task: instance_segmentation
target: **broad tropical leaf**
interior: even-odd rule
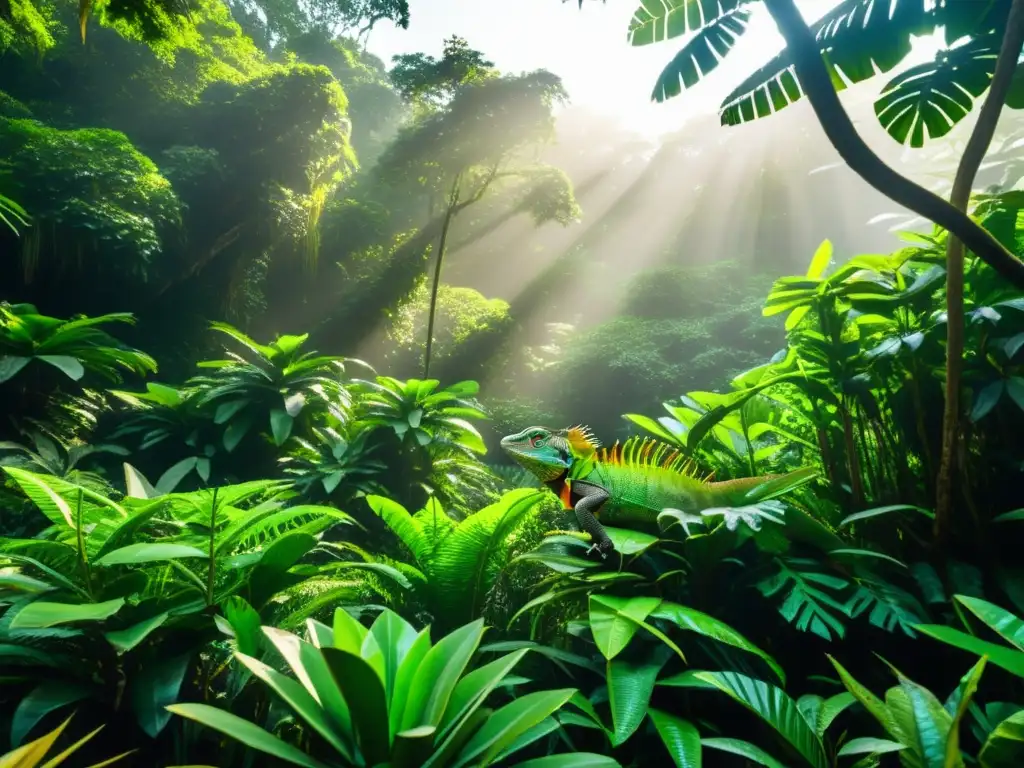
[[[893,69],[911,52],[911,35],[925,35],[934,29],[936,21],[933,5],[929,0],[896,0],[892,3],[873,0],[846,0],[810,26],[832,75],[833,82],[837,90],[845,89],[847,82],[857,83]],[[772,114],[802,98],[803,91],[795,75],[788,51],[783,51],[739,85],[723,101],[720,108],[722,124],[735,125]]]
[[[652,100],[663,102],[680,94],[682,90],[690,88],[716,68],[747,29],[751,12],[741,3],[703,27],[676,55],[660,74],[653,89]]]
[[[802,715],[796,703],[782,689],[734,672],[698,672],[695,677],[711,684],[737,701],[761,718],[774,729],[815,768],[828,768],[828,760],[821,740]]]
[[[902,144],[909,144],[914,147],[922,147],[928,139],[935,139],[945,135],[970,112],[976,99],[988,89],[999,52],[1001,35],[989,34],[972,40],[950,51],[940,53],[934,61],[914,67],[900,74],[886,85],[875,105],[875,112],[880,122],[892,138]]]

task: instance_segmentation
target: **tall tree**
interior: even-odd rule
[[[363,39],[382,21],[388,21],[403,29],[407,29],[410,21],[408,0],[226,0],[239,23],[267,50],[277,47],[280,43],[296,37],[314,32],[325,34],[330,38],[342,35]]]
[[[408,126],[380,160],[380,172],[396,184],[421,186],[427,194],[430,218],[441,217],[432,281],[423,375],[429,375],[437,297],[450,230],[456,217],[500,184],[516,185],[519,208],[532,214],[537,223],[552,220],[567,224],[579,214],[569,179],[557,169],[531,162],[526,149],[552,138],[554,125],[553,106],[568,99],[559,78],[544,70],[512,76],[475,76],[455,87],[449,101],[443,97],[452,82],[438,75],[435,66],[424,57],[425,69],[417,75],[412,67],[404,69],[405,82],[424,84],[408,91],[414,94],[433,93],[432,109]]]
[[[947,322],[946,375],[942,450],[936,486],[936,514],[934,526],[934,538],[939,556],[944,552],[951,530],[953,506],[952,482],[954,461],[959,452],[960,416],[960,378],[964,348],[964,243],[953,233],[947,239],[946,268]],[[953,184],[950,202],[966,213],[976,176],[994,135],[999,118],[1014,79],[1024,41],[1024,0],[1013,0],[988,95],[961,158]]]
[[[424,53],[403,54],[393,57],[394,65],[389,74],[392,83],[407,101],[424,112],[430,113],[445,108],[462,86],[494,77],[498,74],[492,62],[484,58],[482,53],[470,47],[464,38],[453,35],[444,41],[442,55],[439,59]]]

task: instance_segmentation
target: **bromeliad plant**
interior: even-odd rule
[[[149,355],[124,345],[97,326],[118,322],[132,324],[135,317],[128,313],[114,313],[91,318],[83,317],[67,320],[41,315],[33,305],[0,303],[0,385],[21,374],[31,364],[44,364],[59,371],[72,380],[79,381],[88,372],[115,383],[121,381],[123,371],[144,375],[156,371],[156,363]]]
[[[515,650],[479,667],[471,664],[485,630],[482,620],[474,621],[431,643],[429,626],[419,632],[389,609],[380,614],[369,629],[338,608],[331,627],[309,619],[305,638],[270,627],[262,627],[266,642],[276,650],[294,678],[249,655],[236,650],[235,658],[274,692],[309,733],[319,737],[304,751],[257,725],[224,710],[203,704],[177,704],[167,707],[171,712],[198,722],[290,764],[313,768],[390,765],[399,768],[456,768],[505,764],[556,768],[582,765],[613,768],[619,764],[610,757],[586,754],[562,754],[516,763],[505,763],[517,753],[536,744],[559,727],[553,715],[574,697],[575,689],[545,690],[518,696],[501,705],[494,703],[499,688],[511,686],[510,673],[530,649]]]
[[[344,425],[351,420],[352,397],[345,380],[344,358],[301,351],[308,336],[281,336],[268,345],[260,344],[226,323],[214,323],[212,329],[234,340],[247,351],[245,355],[225,349],[228,360],[201,361],[198,365],[210,372],[190,379],[182,388],[150,383],[146,392],[111,392],[133,409],[124,422],[113,432],[111,439],[138,437],[140,451],[148,454],[159,445],[159,461],[153,462],[166,476],[157,482],[157,488],[169,492],[180,481],[193,475],[202,483],[226,481],[235,476],[272,475],[276,458],[259,435],[266,435],[273,447],[280,448],[293,437],[310,437],[313,427],[327,418]]]
[[[155,488],[164,493],[172,492],[193,475],[204,485],[212,481],[218,485],[224,478],[223,456],[237,445],[226,439],[211,417],[210,412],[201,405],[202,391],[197,388],[184,387],[176,388],[150,381],[145,392],[129,392],[111,389],[110,394],[127,404],[132,410],[128,418],[111,432],[109,440],[136,439],[138,447],[134,461],[145,468],[150,476],[157,477]],[[155,462],[148,460],[155,446],[162,446]],[[156,464],[160,472],[159,476],[149,471],[151,464]]]
[[[129,452],[121,446],[111,444],[65,443],[57,436],[45,433],[40,429],[26,429],[22,431],[32,445],[7,441],[0,441],[0,466],[9,466],[27,470],[39,474],[50,475],[89,487],[97,492],[107,492],[111,490],[109,483],[99,474],[80,469],[79,465],[91,457],[104,454],[126,456]]]
[[[312,352],[303,352],[302,348],[309,334],[280,336],[268,345],[260,344],[226,323],[213,323],[212,329],[226,335],[245,348],[246,356],[225,349],[230,360],[203,361],[197,365],[211,373],[193,378],[189,383],[203,390],[200,405],[214,408],[214,423],[228,426],[225,432],[225,448],[235,445],[252,429],[267,429],[275,447],[283,445],[294,432],[306,433],[311,419],[320,414],[329,414],[341,421],[347,420],[353,402],[344,382],[345,359],[335,356],[319,356]]]
[[[410,508],[421,508],[431,495],[437,496],[445,506],[454,509],[470,509],[492,496],[497,480],[480,459],[487,450],[481,435],[468,419],[485,419],[486,415],[474,398],[480,388],[475,381],[462,381],[441,390],[437,379],[402,381],[379,375],[374,381],[358,381],[360,399],[356,414],[362,424],[375,429],[383,451],[378,455],[396,475],[415,479],[409,490],[396,493],[392,485],[392,498]]]
[[[294,487],[307,499],[320,501],[331,500],[343,505],[359,495],[384,492],[388,466],[374,456],[376,446],[370,445],[371,430],[359,430],[359,424],[342,425],[335,426],[312,427],[312,439],[296,438],[291,453],[278,459],[285,474],[293,478]]]

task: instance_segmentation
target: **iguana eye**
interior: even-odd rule
[[[543,436],[539,435],[535,435],[530,438],[531,447],[539,447],[543,442]]]

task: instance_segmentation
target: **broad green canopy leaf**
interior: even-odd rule
[[[945,135],[972,110],[974,98],[978,98],[988,89],[999,52],[1000,36],[991,33],[945,53],[940,53],[936,60],[911,68],[890,81],[875,104],[875,112],[881,124],[896,141],[916,147],[924,146],[926,139],[935,139]]]

